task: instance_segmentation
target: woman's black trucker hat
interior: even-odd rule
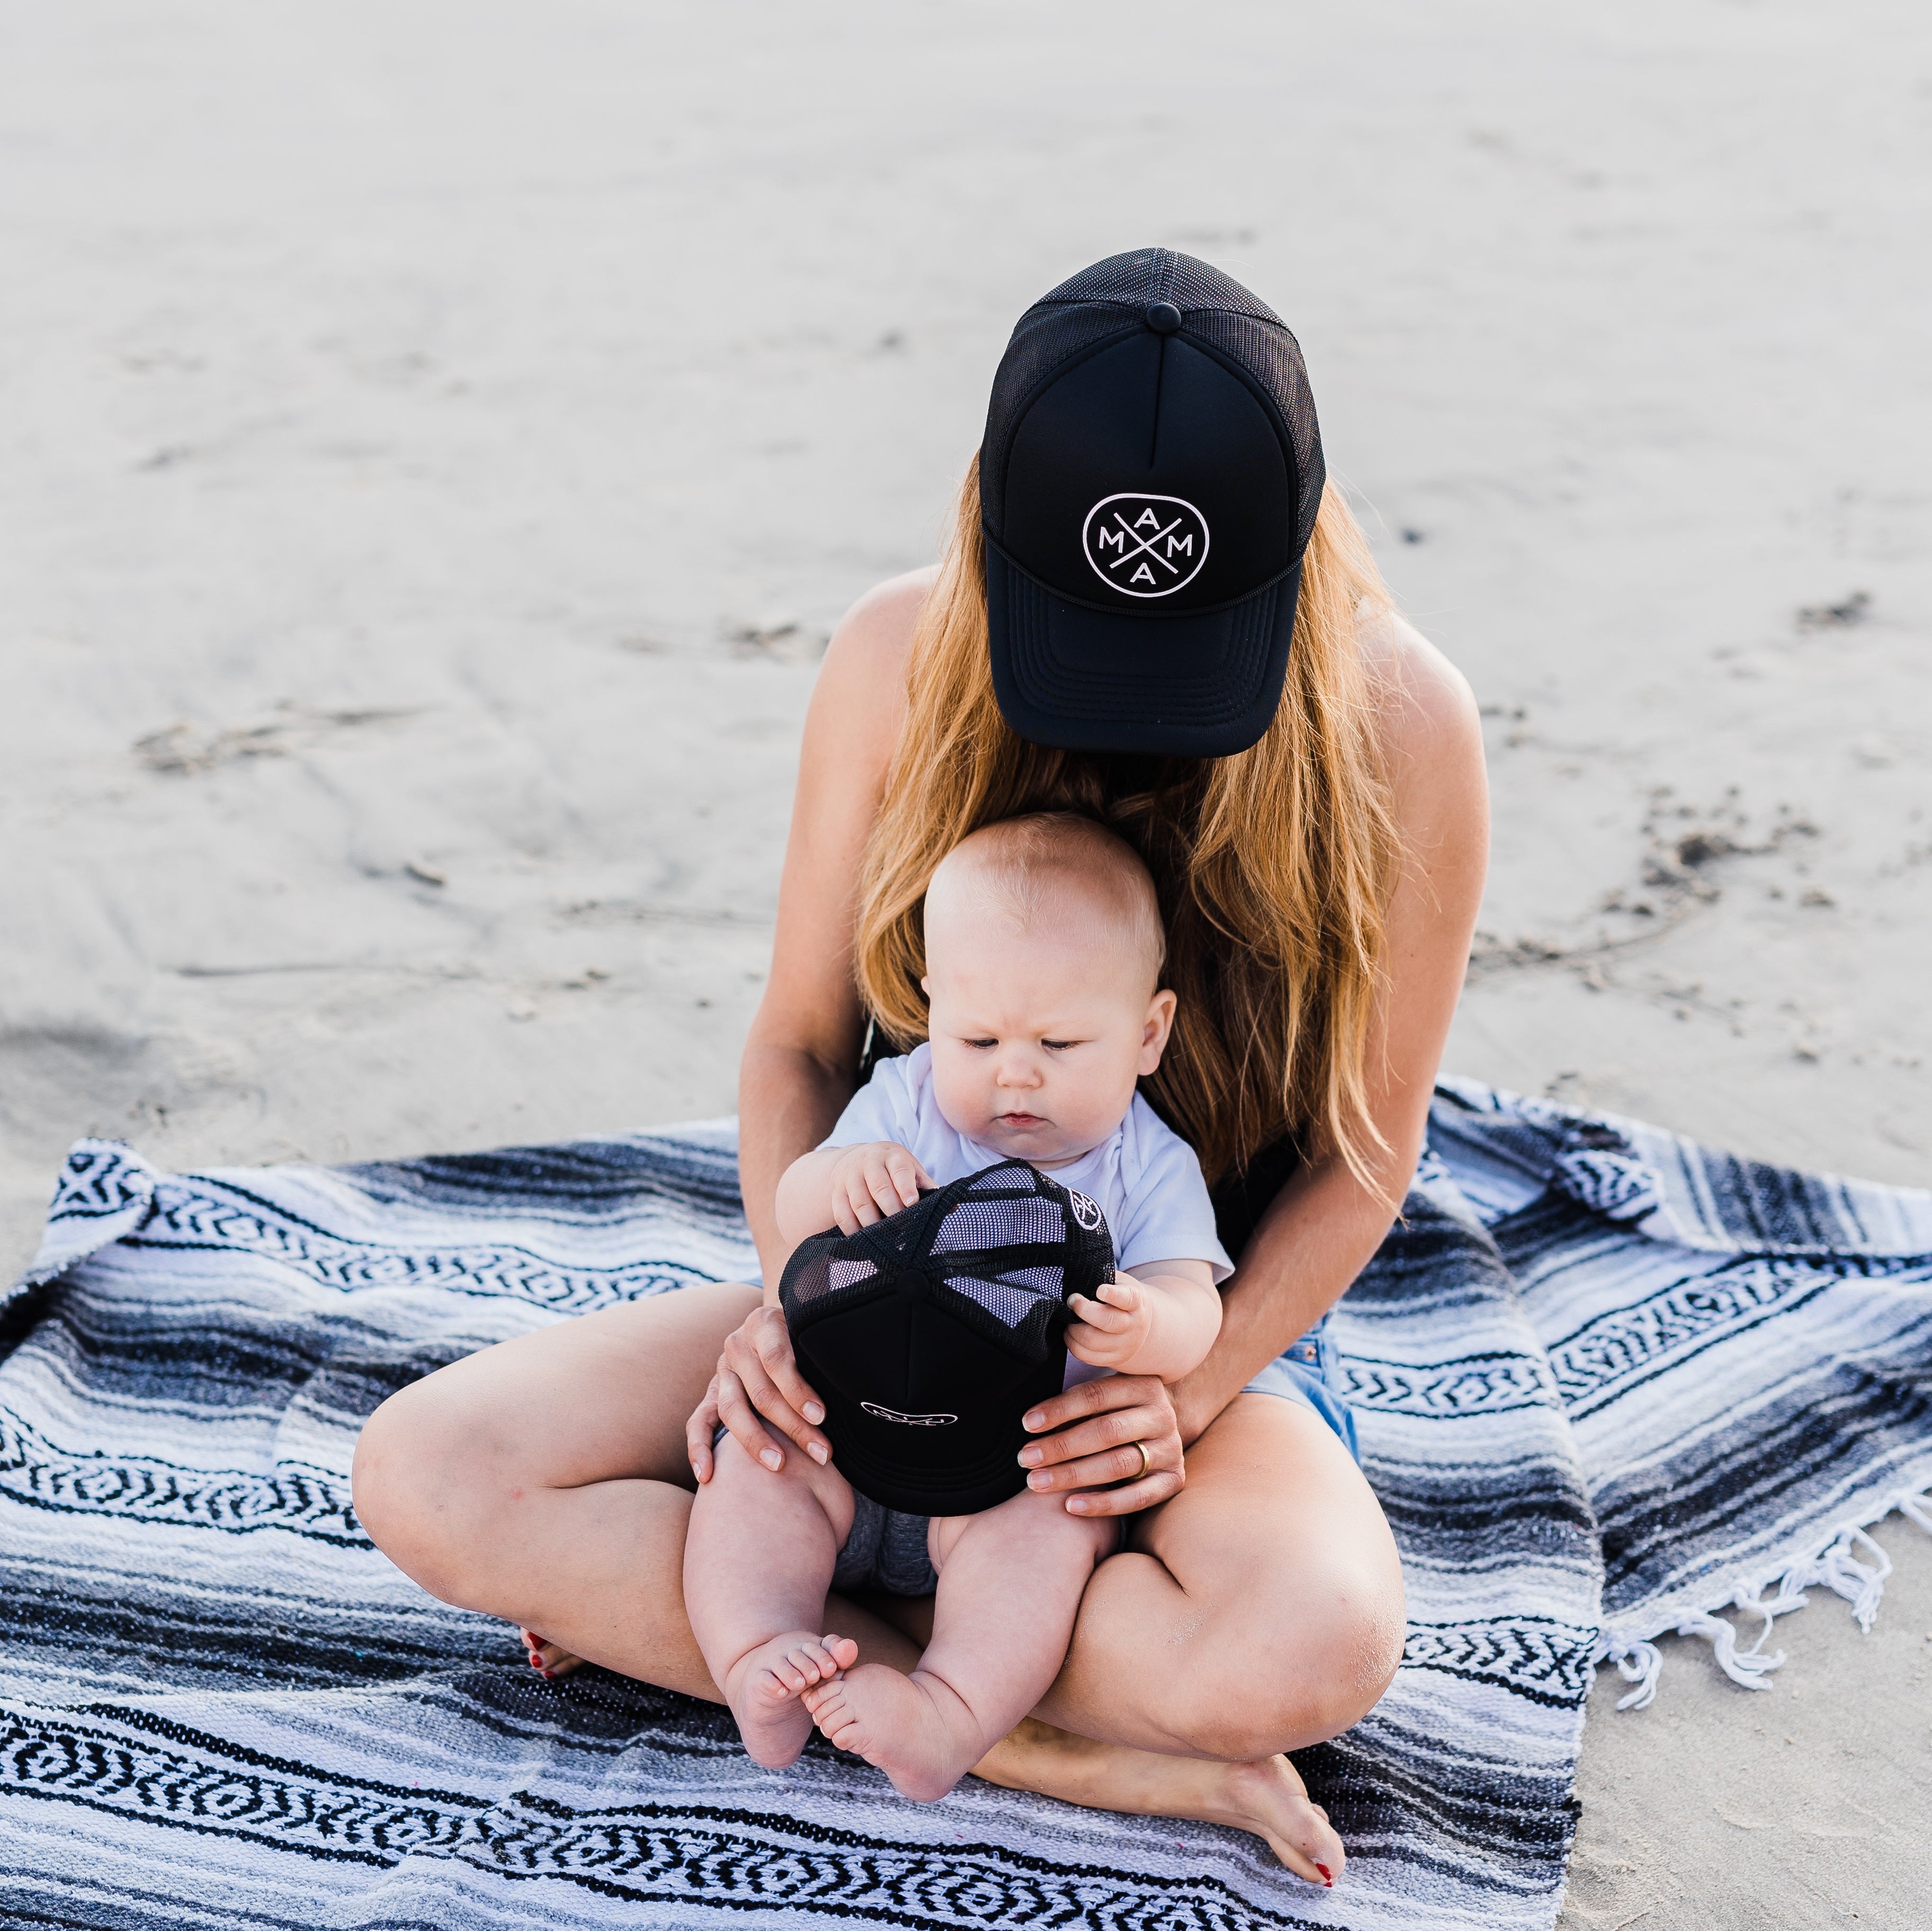
[[[926,1195],[915,1204],[849,1237],[832,1230],[802,1242],[783,1270],[779,1296],[799,1366],[824,1402],[835,1465],[856,1489],[887,1507],[933,1516],[977,1513],[1021,1492],[1028,1473],[1016,1459],[1028,1437],[1022,1417],[1064,1385],[1068,1297],[1094,1294],[1114,1275],[1112,1240],[1099,1205],[1017,1160],[1001,1162]]]
[[[1164,248],[1115,255],[1081,271],[1034,304],[1017,324],[995,376],[980,461],[992,672],[1000,710],[1018,735],[1037,744],[1081,751],[1213,757],[1244,750],[1263,735],[1280,702],[1292,632],[1301,563],[1325,478],[1317,421],[1298,344],[1276,315],[1237,282],[1204,262]]]

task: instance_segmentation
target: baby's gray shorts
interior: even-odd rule
[[[831,1587],[842,1591],[872,1590],[910,1597],[934,1594],[938,1581],[928,1552],[930,1517],[890,1509],[854,1489],[855,1510],[851,1530],[836,1560]]]

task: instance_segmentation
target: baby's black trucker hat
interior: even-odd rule
[[[1212,757],[1246,749],[1263,735],[1279,704],[1292,634],[1301,564],[1325,478],[1318,424],[1298,344],[1277,316],[1236,281],[1204,262],[1167,249],[1149,248],[1114,256],[1081,271],[1034,304],[1018,322],[996,373],[980,459],[992,673],[1002,713],[1024,739],[1072,750]]]
[[[781,1278],[780,1298],[800,1368],[824,1402],[835,1465],[856,1489],[887,1507],[928,1515],[964,1515],[988,1508],[1022,1490],[1027,1473],[1016,1459],[1029,1437],[1021,1423],[1029,1408],[1062,1390],[1068,1297],[1094,1291],[1114,1276],[1112,1242],[1098,1204],[1018,1161],[1007,1161],[931,1192],[913,1206],[848,1237],[833,1230],[807,1239],[791,1256]]]

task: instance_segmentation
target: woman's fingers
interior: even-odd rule
[[[1168,1498],[1184,1483],[1184,1460],[1179,1432],[1165,1386],[1151,1376],[1117,1376],[1077,1386],[1042,1404],[1025,1417],[1027,1426],[1042,1435],[1020,1451],[1020,1461],[1029,1468],[1028,1487],[1037,1492],[1066,1492],[1071,1513],[1104,1516],[1132,1513]]]
[[[1184,1475],[1180,1471],[1156,1468],[1139,1480],[1121,1486],[1083,1489],[1068,1497],[1065,1505],[1070,1513],[1080,1516],[1102,1517],[1136,1513],[1170,1498],[1184,1486]],[[1136,1467],[1139,1464],[1137,1453],[1133,1459]]]
[[[687,1456],[696,1479],[700,1485],[708,1483],[713,1471],[712,1437],[719,1420],[718,1377],[715,1373],[703,1400],[686,1422]]]
[[[782,1315],[764,1323],[758,1335],[754,1347],[760,1364],[787,1407],[812,1431],[825,1420],[825,1407],[800,1372]],[[809,1453],[816,1442],[828,1451],[814,1456],[823,1463],[829,1456],[829,1446],[814,1432],[804,1437],[794,1436]]]
[[[814,1393],[798,1373],[782,1314],[776,1309],[760,1308],[728,1340],[721,1367],[733,1373],[745,1398],[758,1417],[824,1466],[830,1459],[830,1444],[803,1411],[815,1411],[820,1421],[824,1411]],[[729,1405],[721,1402],[722,1415],[736,1436],[770,1468],[782,1468],[783,1453],[762,1429],[756,1447],[735,1424]]]
[[[728,1370],[721,1370],[718,1377],[719,1419],[746,1453],[776,1474],[784,1465],[782,1453],[772,1441],[739,1375]]]
[[[1024,1417],[1026,1429],[1041,1438],[1026,1444],[1018,1459],[1028,1467],[1046,1467],[1142,1438],[1153,1444],[1172,1440],[1178,1453],[1179,1435],[1167,1389],[1156,1377],[1141,1375],[1116,1375],[1082,1383],[1040,1404]]]

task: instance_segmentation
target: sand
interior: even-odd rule
[[[1932,490],[1924,480],[1932,22],[1902,0],[1551,9],[1528,4],[697,7],[388,1],[298,10],[170,0],[56,9],[0,4],[0,668],[6,932],[0,960],[0,1244],[22,1257],[68,1140],[119,1134],[165,1162],[343,1159],[566,1136],[731,1110],[736,1046],[760,992],[800,715],[830,626],[869,582],[928,559],[1006,328],[1025,302],[1086,259],[1154,240],[1209,256],[1275,301],[1303,339],[1336,472],[1357,496],[1402,604],[1466,670],[1487,709],[1498,812],[1493,882],[1450,1068],[1646,1116],[1758,1155],[1920,1184],[1932,1177],[1932,1024],[1922,993],[1932,916]],[[1592,1711],[1573,1926],[1908,1924],[1925,1887],[1932,1555],[1917,1530],[1892,1525],[1900,1570],[1871,1638],[1830,1597],[1784,1626],[1793,1658],[1768,1694],[1745,1695],[1679,1643],[1649,1712]]]

